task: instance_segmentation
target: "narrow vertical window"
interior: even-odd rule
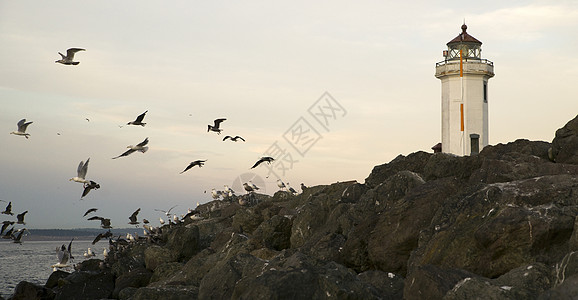
[[[484,103],[487,103],[488,102],[487,97],[487,82],[483,82],[483,99]]]

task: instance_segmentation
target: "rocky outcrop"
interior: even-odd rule
[[[64,299],[78,293],[78,288],[91,281],[91,293],[87,297],[129,299],[489,299],[572,299],[577,295],[578,271],[578,152],[576,118],[557,132],[553,143],[523,140],[486,147],[476,156],[462,157],[441,153],[417,152],[375,167],[364,183],[349,181],[310,187],[297,196],[281,190],[272,196],[262,195],[243,196],[242,207],[237,198],[215,201],[202,205],[178,224],[165,225],[156,236],[130,243],[115,241],[106,261],[93,260],[82,264],[74,273],[54,272],[44,288],[23,284],[21,293],[46,293],[48,298]]]

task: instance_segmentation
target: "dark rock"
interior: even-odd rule
[[[172,263],[168,263],[160,265],[156,268],[155,269],[153,274],[151,278],[150,277],[150,282],[155,282],[163,280],[172,276],[176,273],[180,271],[184,265],[183,263],[175,262],[170,262]]]
[[[51,290],[41,286],[25,281],[20,281],[15,288],[13,295],[8,299],[15,300],[19,300],[40,299],[54,299],[54,295]]]
[[[61,279],[66,277],[70,275],[71,273],[60,270],[59,270],[52,272],[48,279],[45,285],[45,287],[50,289],[55,287],[58,285],[58,281]]]
[[[432,265],[423,265],[415,268],[408,276],[405,281],[404,288],[404,299],[409,300],[416,299],[441,299],[451,290],[462,283],[472,278],[477,277],[477,275],[471,273],[463,270],[442,268]]]
[[[400,276],[398,276],[392,273],[386,273],[381,271],[375,270],[371,270],[358,274],[358,278],[363,281],[369,283],[372,287],[376,289],[381,298],[385,300],[390,299],[392,300],[403,299],[404,279]]]
[[[121,291],[126,288],[131,287],[137,288],[144,287],[148,285],[152,275],[152,273],[146,269],[142,268],[143,269],[137,269],[130,272],[124,274],[116,278],[114,289],[112,296],[114,298],[118,298]]]
[[[568,122],[565,126],[557,130],[555,134],[555,137],[552,142],[552,146],[550,152],[550,158],[557,163],[578,164],[578,116],[572,120]]]
[[[55,300],[64,299],[62,300],[85,299],[98,299],[109,298],[112,294],[115,282],[113,274],[108,272],[101,272],[97,273],[91,272],[75,272],[63,279],[59,283],[59,287],[52,290],[56,293]]]
[[[147,287],[139,288],[132,296],[131,300],[164,300],[168,299],[175,300],[185,300],[198,299],[198,290],[196,287],[186,286],[168,286],[166,287],[153,287],[155,288]]]
[[[388,163],[374,167],[370,175],[365,179],[365,183],[369,188],[373,188],[383,182],[388,178],[401,171],[410,171],[419,174],[423,174],[423,170],[432,155],[433,154],[420,151],[408,155],[407,157],[400,155]]]
[[[559,285],[547,291],[540,295],[537,299],[540,300],[550,300],[554,299],[559,300],[576,300],[578,293],[578,275],[574,275],[564,280],[560,285]]]
[[[170,231],[167,242],[167,248],[172,250],[174,256],[177,260],[184,261],[190,259],[193,255],[199,251],[199,228],[196,226],[179,226]]]
[[[100,259],[93,259],[95,258],[91,259],[85,260],[77,264],[75,269],[79,271],[88,271],[97,272],[102,270],[104,261]]]
[[[173,251],[168,251],[164,247],[153,245],[145,250],[144,254],[145,258],[145,264],[147,269],[153,271],[160,265],[175,261],[177,260]]]
[[[291,225],[291,220],[287,218],[282,216],[274,215],[269,219],[261,223],[254,233],[253,238],[260,241],[264,246],[274,250],[281,250],[286,249],[290,247]]]
[[[138,289],[133,287],[127,287],[129,288],[125,288],[119,292],[118,299],[123,300],[130,300],[134,295],[136,293]]]

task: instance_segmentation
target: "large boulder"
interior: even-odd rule
[[[151,272],[143,268],[137,269],[130,272],[124,274],[116,278],[115,285],[112,295],[113,298],[118,298],[120,291],[126,288],[131,287],[137,288],[144,287],[148,285],[152,274]]]
[[[168,238],[167,242],[166,247],[172,251],[175,258],[180,261],[185,261],[189,259],[196,253],[200,250],[199,247],[200,241],[199,228],[196,226],[177,226],[168,234]]]
[[[15,288],[13,295],[8,299],[15,300],[42,299],[54,299],[54,293],[49,289],[36,284],[25,281],[20,281]]]
[[[146,249],[144,253],[145,259],[145,264],[147,269],[153,271],[160,265],[176,261],[177,259],[175,253],[171,251],[167,251],[167,249],[161,246],[153,245]]]
[[[92,272],[75,272],[65,278],[60,280],[58,288],[54,288],[53,290],[56,294],[55,300],[66,299],[99,299],[111,297],[115,283],[113,274],[109,272],[100,272],[96,273]]]
[[[552,146],[550,150],[550,159],[558,163],[578,164],[578,116],[572,120],[568,122],[565,126],[557,130],[555,134],[555,137],[552,142]]]

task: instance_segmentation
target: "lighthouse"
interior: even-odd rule
[[[441,152],[464,156],[475,154],[482,150],[489,142],[488,117],[488,80],[494,76],[494,69],[493,62],[481,58],[481,42],[467,33],[467,26],[463,24],[459,35],[447,43],[447,50],[443,51],[444,60],[436,64],[435,77],[441,80],[442,137]]]

